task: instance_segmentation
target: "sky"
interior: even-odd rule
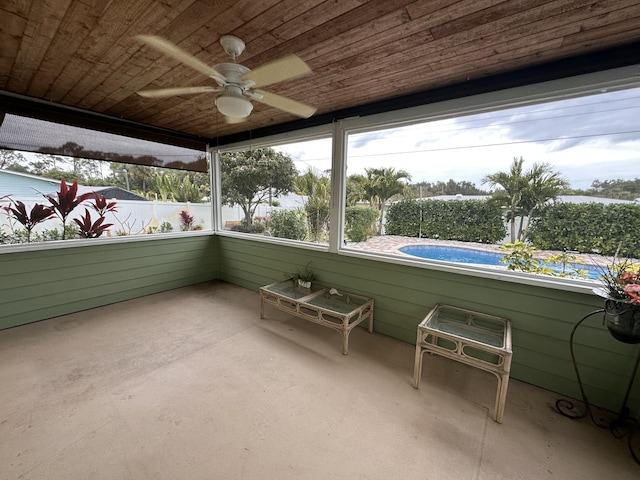
[[[490,189],[481,182],[485,175],[509,169],[514,157],[523,157],[525,170],[535,163],[548,163],[567,180],[572,188],[588,189],[594,180],[633,179],[640,178],[640,89],[630,89],[549,103],[473,115],[368,133],[349,136],[347,174],[364,173],[364,168],[379,167],[392,167],[408,171],[412,177],[412,182],[470,181],[480,188]],[[330,140],[319,140],[280,147],[291,155],[299,171],[312,167],[321,170],[330,168]]]

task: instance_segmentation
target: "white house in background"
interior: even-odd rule
[[[577,204],[584,203],[599,203],[603,204],[626,203],[640,203],[640,198],[633,201],[596,197],[581,195],[561,195],[557,197],[556,202]],[[490,195],[464,195],[459,194],[455,195],[442,195],[422,198],[422,200],[485,200],[491,197]]]

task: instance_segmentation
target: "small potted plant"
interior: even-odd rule
[[[297,267],[295,272],[290,275],[291,279],[301,288],[310,289],[312,281],[316,278],[315,274],[310,268],[311,261],[303,267]]]
[[[614,338],[625,343],[640,343],[640,263],[634,263],[629,260],[619,261],[614,257],[613,263],[602,269],[601,279],[602,288],[593,289],[595,293],[605,299],[605,324]]]

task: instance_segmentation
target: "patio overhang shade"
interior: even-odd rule
[[[2,103],[0,114],[0,148],[5,149],[131,164],[136,164],[201,172],[207,172],[208,166],[206,155],[207,139],[165,130],[101,115],[3,93],[0,96]]]

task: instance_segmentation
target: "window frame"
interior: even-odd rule
[[[347,149],[349,135],[376,131],[438,120],[463,117],[469,115],[581,97],[618,90],[640,87],[640,67],[636,65],[486,93],[362,117],[335,120],[331,125],[260,138],[256,141],[240,142],[215,148],[216,153],[271,146],[317,138],[331,132],[332,141],[331,210],[331,225],[338,225],[332,231],[329,247],[304,242],[225,231],[216,226],[215,234],[226,236],[239,236],[245,239],[329,252],[345,256],[471,276],[501,281],[589,294],[597,284],[592,280],[571,279],[477,266],[426,259],[409,259],[389,254],[357,251],[344,246],[345,191],[347,167]],[[219,196],[219,172],[213,187]],[[215,209],[219,216],[220,202],[218,196]],[[216,167],[211,170],[218,171],[218,164],[216,155]]]
[[[106,237],[90,238],[86,239],[80,238],[27,243],[9,244],[0,244],[0,255],[7,253],[53,250],[67,248],[81,248],[91,246],[95,246],[133,242],[183,238],[186,236],[212,236],[215,232],[216,206],[214,199],[214,193],[211,172],[209,177],[211,197],[210,219],[211,223],[211,228],[193,231],[180,231],[170,232]],[[207,149],[205,152],[205,157],[209,167],[209,173],[213,168],[212,156]],[[106,162],[106,160],[96,160]]]
[[[332,125],[323,125],[317,127],[284,133],[255,140],[235,143],[222,146],[209,147],[213,164],[211,169],[212,173],[212,190],[215,200],[213,230],[216,235],[236,237],[269,243],[288,245],[324,252],[331,251],[331,246],[334,235],[330,235],[330,245],[265,236],[227,230],[223,228],[221,221],[222,216],[220,154],[285,145],[295,143],[324,139],[330,139],[334,145]],[[331,212],[333,212],[334,199],[332,194],[331,203]],[[332,154],[332,192],[333,190],[333,158]]]

